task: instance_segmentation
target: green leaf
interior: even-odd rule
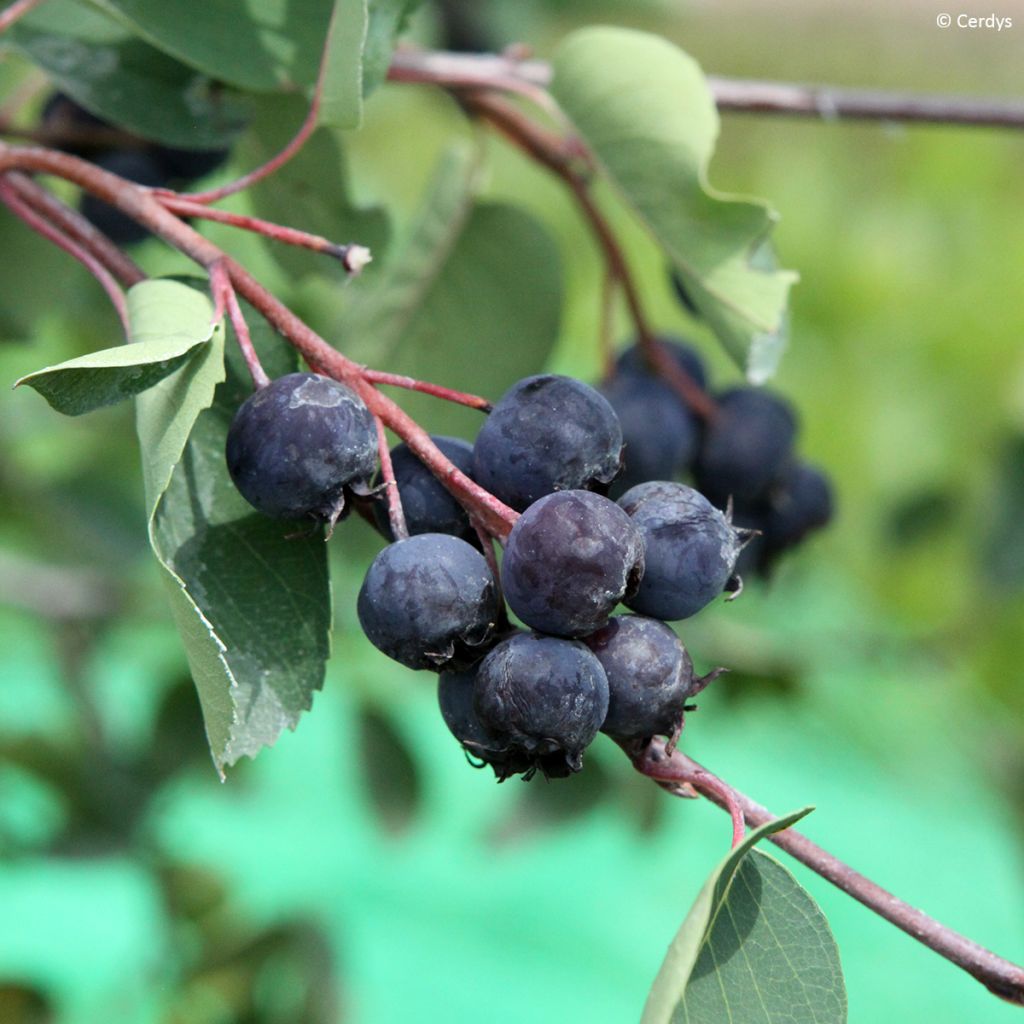
[[[362,117],[362,51],[367,29],[367,14],[365,2],[354,2],[350,0],[335,0],[323,59],[325,63],[323,86],[318,114],[318,124],[345,128],[357,127]]]
[[[755,830],[713,870],[671,945],[645,1005],[642,1024],[715,1024],[727,1020],[734,1024],[840,1024],[846,1020],[846,998],[836,945],[823,915],[812,898],[779,863],[752,848],[760,840],[794,824],[812,810],[808,807],[770,822]]]
[[[23,376],[14,386],[26,384],[38,391],[53,408],[67,415],[79,415],[139,394],[173,374],[191,359],[196,349],[209,341],[214,331],[209,303],[200,304],[193,297],[199,294],[186,287],[183,292],[171,282],[154,282],[137,286],[129,292],[129,309],[134,321],[145,325],[145,329],[133,332],[134,342],[101,350]]]
[[[760,381],[772,371],[780,350],[788,291],[797,274],[764,265],[764,243],[778,217],[765,202],[717,193],[707,184],[707,171],[719,129],[719,116],[702,71],[690,56],[659,37],[625,29],[594,27],[575,32],[560,46],[555,58],[552,91],[615,185],[665,250],[698,309],[736,361]]]
[[[333,5],[332,0],[172,0],[88,0],[115,17],[150,44],[218,80],[252,91],[277,91],[310,86],[315,82]]]
[[[412,14],[422,0],[370,0],[368,26],[363,55],[363,94],[368,94],[385,80],[397,38],[405,29]]]
[[[210,79],[152,47],[110,17],[69,0],[50,0],[17,24],[12,31],[13,40],[28,57],[49,73],[60,88],[91,112],[144,137],[174,145],[209,149],[229,145],[244,126],[248,109],[235,95],[221,87],[214,88]]]
[[[381,207],[357,207],[349,195],[349,175],[340,133],[323,127],[312,135],[298,154],[270,177],[249,189],[255,213],[266,219],[313,232],[339,243],[357,242],[368,247],[377,256],[387,241],[389,226],[387,215]],[[239,146],[240,158],[249,166],[258,166],[280,151],[293,135],[306,113],[306,101],[296,97],[268,96],[260,99],[252,127]],[[339,280],[345,277],[343,269],[328,257],[270,241],[269,250],[278,264],[287,272],[297,278],[314,273],[333,273]]]
[[[466,145],[450,149],[441,160],[410,233],[383,273],[365,275],[351,286],[353,299],[331,336],[355,359],[396,372],[494,398],[524,374],[540,370],[557,336],[561,306],[561,277],[556,247],[542,228],[520,209],[498,204],[474,205],[479,169],[474,151]],[[401,395],[402,406],[436,433],[473,435],[481,422],[479,413],[407,391]]]
[[[208,359],[192,361],[137,399],[137,428],[142,449],[151,545],[163,569],[174,615],[200,698],[211,752],[218,770],[274,742],[283,729],[294,727],[301,712],[311,707],[313,691],[320,688],[330,644],[331,609],[323,531],[294,537],[295,524],[282,524],[253,513],[231,484],[224,460],[226,434],[235,410],[252,389],[236,359],[229,359],[225,378],[222,329],[217,329]],[[282,344],[268,329],[251,320],[252,332],[266,369],[274,375],[295,365],[281,354]],[[134,332],[157,335],[168,326],[166,319],[151,316],[152,308],[137,303],[132,307]],[[182,284],[164,281],[137,287],[180,289],[206,302],[205,297]]]

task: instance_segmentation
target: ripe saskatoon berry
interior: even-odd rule
[[[795,413],[785,400],[761,389],[749,388],[734,388],[718,396],[718,413],[707,426],[694,469],[697,487],[716,504],[724,506],[730,497],[739,502],[755,500],[762,496],[777,478],[791,458],[796,431]]]
[[[620,372],[601,386],[600,390],[615,411],[622,428],[624,444],[622,471],[609,490],[612,495],[620,494],[637,484],[647,481],[669,479],[688,470],[697,450],[700,434],[699,423],[668,383],[647,374],[629,374]]]
[[[358,596],[357,611],[360,624],[371,643],[388,656],[412,669],[459,668],[478,659],[483,646],[492,638],[501,610],[497,587],[483,555],[462,540],[445,534],[423,534],[392,543],[379,552],[368,570]]]
[[[655,340],[655,345],[668,354],[678,367],[689,376],[702,388],[706,387],[707,381],[706,370],[703,361],[694,348],[671,337],[662,337]],[[645,351],[642,346],[635,344],[625,349],[616,360],[617,371],[628,376],[639,376],[658,377],[657,371],[648,363]]]
[[[346,385],[313,373],[294,373],[276,379],[250,396],[237,410],[228,433],[226,451],[229,473],[242,496],[259,511],[276,518],[293,519],[312,517],[333,525],[344,510],[346,489],[364,493],[377,464],[377,435],[374,419],[362,400]]]
[[[704,680],[694,677],[691,658],[676,634],[660,620],[626,614],[615,618],[584,641],[597,657],[605,671],[609,686],[609,710],[601,731],[617,739],[646,741],[655,735],[675,736],[679,731],[687,698],[702,688]]]
[[[521,515],[508,536],[502,568],[502,581],[508,606],[523,622],[539,631],[565,637],[583,637],[603,625],[619,601],[635,591],[644,569],[642,538],[627,514],[610,500],[588,491],[571,490],[552,493],[534,503]]]
[[[645,553],[645,571],[635,595],[626,598],[624,603],[634,611],[660,619],[671,620],[686,618],[699,611],[724,590],[731,579],[742,544],[739,533],[722,513],[697,491],[682,484],[666,485],[659,481],[660,495],[638,502],[629,491],[619,502],[632,507],[631,518],[643,537]]]
[[[797,544],[811,531],[826,526],[833,516],[833,499],[832,488],[827,476],[817,468],[805,463],[798,462],[791,465],[770,494],[767,513],[764,520],[765,540],[769,547],[781,550]]]
[[[410,536],[425,533],[444,533],[462,537],[471,531],[468,515],[459,503],[404,442],[391,449],[392,466]],[[471,475],[474,448],[466,441],[456,437],[433,436],[432,440],[447,458],[466,475]],[[388,518],[386,494],[381,493],[374,507],[374,516],[379,529],[388,539],[393,539]],[[378,473],[376,484],[382,482]]]
[[[89,193],[83,193],[79,205],[80,212],[94,226],[105,234],[115,243],[125,245],[140,242],[149,235],[149,231],[130,217]],[[111,151],[98,157],[94,161],[96,166],[129,180],[145,186],[156,187],[165,185],[167,180],[161,167],[148,152],[138,150]]]
[[[510,506],[521,512],[538,499],[557,490],[580,489],[596,490],[609,484],[621,468],[622,430],[612,407],[596,390],[573,378],[555,375],[540,375],[522,379],[507,391],[494,407],[477,438],[474,448],[474,478],[479,484]]]
[[[533,763],[521,753],[510,755],[508,737],[485,726],[474,708],[474,686],[477,673],[477,666],[463,671],[443,671],[439,677],[438,700],[443,719],[449,730],[462,746],[468,757],[491,766],[499,781],[530,770]]]
[[[474,707],[485,726],[509,737],[508,757],[524,757],[548,775],[559,776],[581,770],[583,751],[595,737],[608,712],[608,681],[598,659],[582,643],[534,634],[515,635],[499,643],[479,665],[475,687]]]

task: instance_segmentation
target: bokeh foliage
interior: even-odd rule
[[[338,632],[325,686],[296,732],[219,784],[210,763],[196,701],[145,538],[145,511],[130,409],[120,406],[70,421],[23,390],[0,404],[0,644],[0,1019],[33,1020],[46,1002],[66,1021],[319,1021],[636,1019],[667,944],[727,842],[727,821],[714,807],[672,800],[635,776],[611,745],[598,741],[581,776],[563,784],[498,785],[467,767],[436,712],[432,680],[389,664],[362,640],[354,618],[355,589],[378,541],[361,522],[347,523],[330,544]],[[774,584],[707,611],[680,630],[700,667],[732,667],[687,723],[686,749],[776,811],[816,803],[805,829],[823,844],[911,902],[1015,960],[1024,957],[1020,855],[1024,734],[1024,576],[1019,567],[1024,421],[1024,315],[1018,285],[1024,238],[1013,204],[1024,142],[1007,132],[727,118],[711,178],[721,189],[767,196],[782,215],[776,245],[802,281],[792,292],[792,342],[776,384],[801,410],[804,453],[827,466],[838,484],[842,515],[833,529],[784,566]],[[523,37],[547,53],[572,26],[599,19],[658,30],[682,43],[708,71],[875,86],[1000,93],[1012,86],[1008,41],[936,35],[932,19],[879,12],[848,19],[813,5],[729,14],[668,3],[537,2],[479,5],[496,46]],[[516,346],[516,325],[493,246],[499,228],[561,267],[561,319],[548,366],[592,378],[598,370],[599,255],[558,184],[490,138],[480,195],[488,204],[463,261],[495,265],[495,290],[481,293],[476,315]],[[1001,1021],[1017,1017],[973,982],[801,869],[797,872],[830,918],[847,974],[851,1020]],[[453,102],[424,90],[390,85],[367,100],[363,128],[344,139],[347,170],[332,157],[323,179],[338,186],[330,216],[347,217],[346,171],[359,209],[387,208],[398,240],[367,273],[387,273],[444,150],[471,135]],[[109,345],[116,325],[98,288],[70,261],[3,219],[0,229],[13,258],[0,265],[3,380]],[[346,291],[308,255],[308,274],[226,228],[208,230],[345,350]],[[737,371],[673,299],[656,249],[608,194],[656,324],[696,338],[724,383]],[[185,271],[185,263],[148,242],[139,257],[154,273]],[[487,358],[464,337],[449,384]],[[538,281],[537,305],[522,314],[548,324],[552,284]],[[466,299],[452,284],[432,323]],[[416,29],[428,41],[438,22],[426,9]],[[5,88],[20,72],[14,57],[3,68]],[[533,215],[509,226],[508,203]],[[431,405],[418,399],[415,412],[431,427]]]

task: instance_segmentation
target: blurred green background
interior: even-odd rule
[[[601,737],[572,781],[502,784],[469,769],[437,713],[433,679],[398,668],[368,646],[355,624],[354,593],[379,541],[362,522],[348,521],[331,542],[338,632],[325,688],[296,731],[219,783],[208,757],[197,703],[148,550],[131,408],[124,405],[75,420],[58,417],[37,395],[18,391],[0,402],[0,1022],[243,1022],[634,1021],[675,927],[728,843],[728,820],[710,804],[674,800],[635,775],[615,748]],[[783,216],[775,236],[782,261],[803,277],[793,294],[793,339],[776,384],[800,409],[803,453],[834,475],[841,505],[837,524],[787,561],[775,580],[680,627],[699,669],[731,667],[687,721],[685,749],[776,812],[817,804],[803,830],[881,884],[1008,958],[1024,961],[1024,299],[1024,226],[1019,207],[1024,138],[1006,130],[844,124],[727,115],[711,178],[718,188],[766,196]],[[526,41],[543,57],[574,26],[601,20],[659,31],[683,45],[710,73],[885,88],[1013,96],[1024,20],[1002,33],[936,29],[934,5],[744,4],[497,1],[471,4],[476,46]],[[795,870],[831,920],[846,971],[852,1021],[1001,1022],[1020,1016],[968,978],[800,867]],[[4,216],[0,296],[0,381],[116,341],[118,327],[91,279]],[[355,190],[407,226],[443,148],[468,131],[450,99],[419,87],[388,86],[368,103],[364,128],[347,141]],[[525,206],[555,239],[564,275],[560,338],[546,365],[593,380],[598,372],[597,315],[602,268],[584,226],[558,185],[499,142],[490,141],[484,197]],[[672,298],[656,249],[615,211],[655,324],[696,339],[723,385],[739,375]],[[216,228],[209,231],[326,331],[345,302],[335,282],[286,275],[261,243]],[[422,42],[444,45],[444,21],[429,3],[414,26]],[[150,241],[138,256],[155,273],[184,266]],[[1,69],[7,89],[25,73],[13,59]]]

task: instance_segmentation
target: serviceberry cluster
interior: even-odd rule
[[[134,135],[96,116],[62,93],[54,93],[42,109],[40,132],[55,148],[90,161],[101,168],[135,183],[150,187],[182,187],[211,173],[227,160],[229,150],[181,148],[154,143]],[[131,218],[88,193],[84,193],[79,202],[79,210],[91,223],[116,243],[122,245],[140,242],[148,236],[148,231]]]
[[[715,414],[705,423],[648,364],[645,351],[634,346],[618,359],[615,375],[597,390],[575,379],[548,373],[515,383],[493,408],[473,444],[456,438],[432,439],[450,463],[520,514],[505,539],[499,579],[490,536],[404,443],[391,450],[389,475],[378,469],[378,433],[374,417],[351,387],[315,373],[291,373],[256,391],[238,410],[228,434],[227,460],[232,479],[248,502],[267,515],[335,524],[355,503],[389,541],[366,572],[357,602],[358,619],[368,639],[383,653],[410,668],[437,671],[442,718],[474,763],[491,766],[499,780],[518,774],[563,777],[580,770],[584,750],[602,730],[633,753],[659,735],[676,744],[690,699],[722,670],[698,677],[684,644],[666,623],[691,617],[723,593],[739,592],[738,558],[755,533],[734,524],[732,508],[764,508],[787,519],[786,543],[809,528],[798,513],[806,488],[800,481],[807,469],[791,459],[796,419],[782,400],[753,389],[735,389],[718,396]],[[681,371],[702,388],[707,378],[697,354],[677,342],[658,341]],[[388,512],[388,475],[393,478],[408,535],[395,539],[395,520]],[[672,478],[690,472],[702,490]],[[790,509],[777,502],[787,492]]]

